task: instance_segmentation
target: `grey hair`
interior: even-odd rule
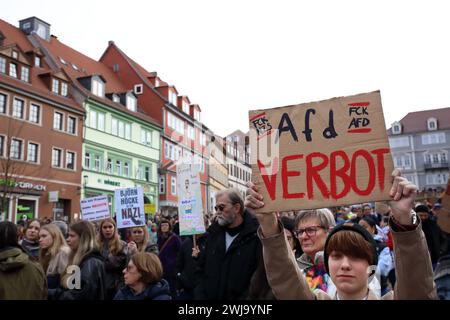
[[[243,214],[244,210],[244,203],[243,199],[239,190],[235,188],[231,188],[227,189],[221,190],[220,191],[216,193],[216,199],[222,195],[226,195],[231,203],[232,205],[239,204],[240,206],[240,214]]]
[[[331,228],[335,228],[336,224],[333,213],[328,209],[326,208],[321,208],[323,209],[307,210],[303,210],[299,212],[295,219],[295,227],[297,228],[300,223],[306,220],[313,218],[318,219],[319,223],[324,229],[328,231]]]

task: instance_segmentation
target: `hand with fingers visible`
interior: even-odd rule
[[[400,224],[407,225],[412,225],[412,217],[411,212],[413,208],[418,189],[416,185],[409,181],[405,178],[401,176],[401,173],[399,169],[395,169],[392,174],[393,181],[393,185],[390,191],[390,195],[393,199],[389,204],[391,208],[393,216]]]
[[[263,234],[267,237],[279,233],[278,223],[276,213],[272,212],[273,213],[254,213],[260,224]],[[264,206],[263,197],[258,191],[258,189],[252,182],[248,182],[247,185],[246,196],[244,206],[249,210],[262,208]]]

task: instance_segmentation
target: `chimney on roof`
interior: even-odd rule
[[[108,40],[108,46],[114,45],[114,41],[110,40],[109,42]]]
[[[24,19],[19,21],[19,25],[21,30],[26,34],[29,35],[35,32],[38,36],[47,41],[50,41],[50,24],[36,17],[29,17],[31,18]]]

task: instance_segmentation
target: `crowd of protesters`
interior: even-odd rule
[[[439,228],[434,210],[439,205],[416,201],[416,187],[395,171],[390,202],[365,203],[342,207],[259,214],[255,210],[264,207],[264,200],[254,185],[250,183],[245,200],[235,189],[222,190],[216,194],[215,214],[204,214],[205,234],[180,236],[178,217],[164,217],[159,213],[148,220],[147,225],[126,229],[118,229],[114,218],[91,222],[81,220],[69,225],[62,221],[21,219],[17,224],[5,221],[0,223],[0,299],[99,300],[149,300],[196,299],[221,300],[260,299],[450,299],[450,261],[448,235]]]

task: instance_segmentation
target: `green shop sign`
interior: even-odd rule
[[[120,186],[120,182],[116,182],[109,180],[104,180],[104,184],[111,185],[111,186],[115,186],[119,187]]]

